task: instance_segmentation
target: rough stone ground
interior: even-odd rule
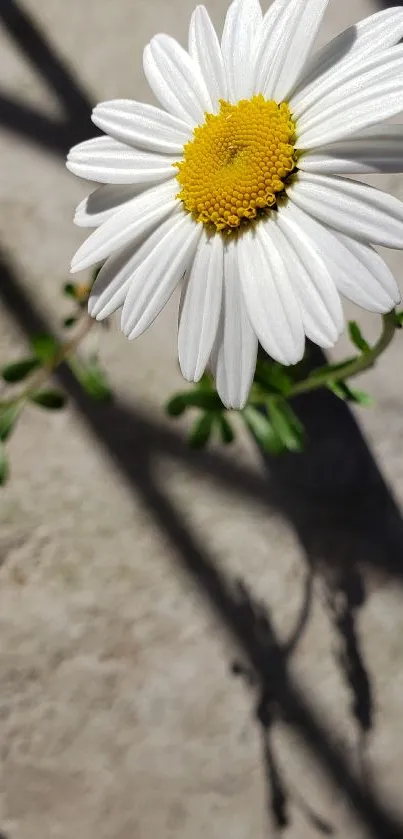
[[[328,432],[306,458],[266,469],[249,442],[242,437],[233,450],[191,455],[183,442],[184,428],[165,421],[160,404],[181,382],[175,358],[175,304],[145,337],[130,346],[115,328],[102,335],[102,356],[117,394],[114,408],[93,408],[73,387],[69,410],[56,416],[27,411],[11,443],[12,480],[1,496],[0,645],[1,828],[9,839],[203,839],[265,839],[274,836],[270,750],[285,790],[290,839],[304,839],[333,829],[338,837],[402,836],[403,725],[402,527],[397,504],[403,503],[402,344],[398,341],[365,383],[376,397],[376,408],[357,413],[368,450],[342,411],[338,422],[331,403]],[[29,119],[40,142],[16,129],[1,132],[0,232],[4,254],[0,340],[1,359],[11,359],[23,349],[36,320],[22,298],[54,326],[61,317],[60,285],[66,279],[70,257],[84,236],[71,222],[72,211],[87,189],[64,170],[57,128]],[[141,71],[141,47],[158,29],[184,39],[193,0],[69,0],[24,0],[22,8],[35,19],[44,37],[93,101],[119,97],[150,98]],[[0,28],[2,67],[1,91],[55,121],[63,119],[63,107],[4,28]],[[322,41],[376,8],[369,0],[332,0],[321,36]],[[297,623],[305,597],[307,615],[292,656],[280,658],[278,643],[287,641]],[[248,650],[261,677],[234,676],[234,662],[248,663]],[[80,136],[87,136],[78,100],[71,105]],[[403,198],[403,179],[384,178],[384,186]],[[278,717],[271,690],[288,718],[270,727],[269,711]],[[220,26],[226,3],[219,0],[210,11]],[[360,579],[355,562],[363,562],[365,590],[357,597]],[[0,102],[0,122],[13,120],[13,112]],[[387,254],[398,276],[403,272],[399,255]],[[370,334],[376,335],[376,320],[364,318]],[[319,564],[310,596],[310,567]],[[371,457],[388,483],[383,484]],[[248,639],[239,651],[239,636]]]

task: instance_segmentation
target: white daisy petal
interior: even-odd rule
[[[335,236],[339,241],[368,271],[375,280],[371,285],[366,285],[365,289],[355,281],[351,282],[343,289],[339,283],[340,291],[356,303],[365,308],[369,308],[378,313],[386,313],[400,303],[401,295],[394,277],[382,257],[370,246],[353,239],[336,231]]]
[[[106,258],[113,252],[129,243],[140,239],[144,233],[149,232],[173,211],[177,204],[177,181],[171,181],[153,188],[132,199],[122,208],[92,233],[78,250],[72,262],[71,271],[75,273]]]
[[[282,258],[271,235],[271,223],[259,225],[244,232],[238,241],[240,277],[247,310],[253,328],[262,346],[271,357],[282,364],[291,365],[300,361],[304,354],[305,338],[302,322],[301,311]]]
[[[155,248],[166,233],[171,229],[174,222],[173,215],[177,216],[180,212],[179,207],[169,219],[162,223],[150,236],[144,235],[141,240],[130,244],[108,258],[98,274],[90,294],[88,309],[90,315],[100,321],[108,317],[124,304],[131,281],[138,268]]]
[[[403,83],[403,44],[387,51],[380,53],[361,65],[359,72],[354,66],[348,80],[339,84],[334,89],[332,81],[331,91],[305,112],[297,121],[298,148],[307,149],[342,139],[380,121],[384,121],[402,111]],[[336,70],[333,79],[337,82]]]
[[[124,334],[130,339],[138,337],[150,326],[168,301],[192,261],[202,230],[201,226],[193,221],[190,215],[181,214],[168,221],[166,231],[132,277],[126,299],[123,307],[121,323]]]
[[[339,67],[334,67],[330,73],[315,82],[310,89],[295,97],[291,97],[290,104],[294,119],[298,119],[299,130],[304,130],[304,125],[308,126],[322,114],[324,108],[328,108],[332,104],[340,102],[340,89],[343,88],[343,99],[361,90],[360,77],[368,73],[368,86],[374,84],[383,79],[389,68],[396,69],[396,74],[401,67],[403,51],[402,46],[396,46],[360,59],[360,63],[349,61],[344,63]]]
[[[160,109],[148,104],[144,104],[134,101],[121,99],[100,103],[93,109],[92,120],[97,127],[112,137],[130,146],[173,155],[181,155],[185,144],[191,139],[192,133],[190,126],[182,120]]]
[[[376,126],[361,132],[346,140],[313,149],[301,156],[298,161],[298,167],[305,171],[328,175],[362,174],[371,173],[395,173],[403,171],[403,124]]]
[[[175,161],[174,157],[163,156],[133,149],[118,141],[105,137],[97,140],[107,140],[107,143],[97,143],[93,141],[86,141],[75,146],[69,152],[66,165],[68,169],[78,176],[86,179],[103,183],[122,184],[154,184],[175,176],[176,172],[173,165]]]
[[[247,98],[252,94],[254,77],[254,66],[253,61],[254,47],[262,22],[262,13],[259,0],[233,0],[227,13],[222,38],[221,47],[227,76],[229,101],[234,104],[241,99]]]
[[[160,102],[169,112],[183,120],[191,126],[204,122],[204,113],[212,111],[212,103],[203,78],[198,65],[180,45],[176,40],[161,33],[153,38],[144,51],[144,71],[148,82],[155,95]]]
[[[182,290],[178,330],[178,353],[182,373],[190,380],[199,381],[207,364],[214,370],[218,392],[227,408],[243,409],[253,381],[259,340],[269,355],[284,365],[296,364],[303,356],[306,336],[324,348],[333,347],[345,325],[340,293],[371,312],[388,313],[401,299],[395,279],[373,245],[403,249],[403,203],[390,195],[343,176],[403,170],[403,125],[387,125],[403,105],[403,8],[388,9],[350,28],[310,61],[308,57],[329,0],[274,0],[263,18],[259,0],[233,0],[227,13],[221,45],[204,5],[196,7],[189,26],[189,53],[167,35],[156,35],[144,50],[144,72],[162,108],[121,99],[102,103],[93,110],[93,122],[107,134],[73,147],[66,163],[75,174],[105,184],[78,205],[75,220],[79,226],[96,228],[73,258],[72,273],[104,260],[90,296],[89,313],[101,321],[122,307],[121,326],[128,338],[135,338],[149,327],[180,283]],[[252,99],[259,94],[278,103],[287,103],[296,126],[296,140],[283,107],[276,116],[269,101]],[[273,203],[272,210],[263,218],[260,208]],[[227,100],[236,107],[220,109],[221,100]],[[295,154],[295,174],[288,178]]]
[[[349,236],[345,236],[329,229],[326,224],[321,224],[305,212],[290,203],[286,209],[288,215],[310,240],[313,248],[321,257],[327,266],[339,291],[346,297],[369,311],[383,313],[391,310],[397,301],[399,294],[395,280],[384,262],[375,251],[366,244],[355,241]]]
[[[216,386],[223,404],[230,409],[241,409],[245,406],[253,380],[256,366],[258,343],[257,338],[248,318],[240,284],[238,265],[238,256],[235,242],[230,239],[225,243],[224,258],[224,275],[223,298],[220,322],[215,346],[212,355],[210,363],[216,379]]]
[[[265,85],[266,79],[270,71],[271,63],[273,55],[272,48],[274,34],[277,21],[284,12],[287,7],[289,0],[277,0],[273,2],[264,16],[260,29],[259,34],[256,39],[255,54],[253,61],[255,67],[253,93],[257,94],[261,93]]]
[[[314,42],[329,0],[289,0],[288,4],[284,6],[276,21],[272,32],[266,46],[271,58],[267,66],[267,72],[264,79],[260,79],[262,86],[261,92],[268,99],[282,101],[288,98],[291,90],[295,87],[302,72],[308,56]]]
[[[297,89],[293,94],[292,100],[295,104],[300,103],[316,89],[316,85],[327,77],[332,75],[335,69],[339,71],[344,63],[352,62],[358,65],[368,57],[397,44],[403,37],[403,8],[394,7],[376,13],[345,30],[324,47],[308,61]]]
[[[99,187],[82,201],[77,207],[74,219],[74,223],[78,226],[83,227],[97,227],[110,218],[124,206],[128,202],[146,189],[145,184],[127,185],[121,185],[107,184]]]
[[[403,248],[403,203],[394,197],[372,187],[347,179],[304,172],[299,172],[298,176],[286,190],[289,197],[296,205],[324,223],[346,234],[358,239],[391,248]]]
[[[224,250],[223,237],[219,235],[209,235],[204,229],[182,293],[179,324],[178,341],[179,361],[184,378],[190,381],[199,381],[208,362],[216,336],[221,308],[224,264]]]
[[[90,315],[100,321],[111,316],[115,311],[123,306],[133,272],[138,268],[140,263],[138,255],[142,249],[139,245],[133,254],[133,246],[129,245],[108,258],[99,273],[92,288],[88,304],[88,311]]]
[[[281,254],[301,310],[302,320],[306,336],[320,346],[327,349],[335,345],[344,328],[344,315],[339,295],[326,262],[313,247],[311,239],[300,224],[292,218],[288,205],[278,212],[275,225],[271,225],[271,234],[278,250]]]
[[[219,110],[219,99],[227,99],[227,84],[223,57],[217,35],[205,6],[197,6],[191,18],[189,33],[189,51],[190,55],[198,65],[201,71],[211,98],[214,112]]]

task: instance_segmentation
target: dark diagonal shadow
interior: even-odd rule
[[[36,23],[23,8],[13,0],[0,0],[0,20],[7,34],[45,82],[60,104],[65,116],[59,120],[51,118],[34,107],[17,101],[0,90],[0,125],[23,136],[57,154],[65,155],[71,146],[97,133],[90,119],[92,104],[80,85],[75,81],[72,70],[66,67],[49,45]]]
[[[314,568],[319,561],[332,569],[337,568],[337,552],[347,541],[348,549],[340,555],[343,561],[367,539],[365,522],[350,510],[341,541],[333,527],[350,499],[362,507],[358,492],[360,469],[373,478],[368,486],[375,487],[378,504],[377,515],[373,523],[381,544],[382,527],[387,544],[393,548],[391,562],[387,548],[371,552],[371,565],[402,579],[402,563],[397,561],[397,540],[401,544],[402,533],[399,513],[352,418],[346,419],[352,438],[342,439],[345,429],[342,421],[339,444],[335,437],[331,448],[348,456],[350,443],[360,444],[349,495],[345,498],[346,482],[328,486],[326,503],[322,486],[320,503],[308,452],[300,462],[288,459],[268,464],[268,481],[255,477],[218,455],[192,456],[179,436],[172,429],[159,428],[155,422],[122,403],[101,407],[88,400],[67,368],[61,367],[57,376],[92,432],[100,441],[128,484],[152,513],[156,523],[166,534],[180,569],[189,576],[231,640],[236,642],[247,670],[254,674],[257,703],[256,713],[264,733],[267,759],[268,709],[294,729],[326,775],[346,798],[372,838],[383,839],[403,837],[403,825],[385,809],[381,802],[352,771],[330,725],[325,724],[289,672],[287,665],[288,656],[271,627],[270,646],[266,632],[261,631],[263,613],[266,628],[271,625],[270,615],[263,605],[257,605],[245,587],[241,590],[222,574],[195,535],[190,533],[179,513],[158,484],[153,467],[162,455],[173,456],[193,469],[210,475],[233,492],[251,495],[259,502],[282,509],[296,529]],[[4,257],[0,265],[0,293],[3,303],[23,332],[49,331],[49,325],[27,297]],[[279,777],[267,763],[276,798],[273,805],[279,814],[278,784]],[[322,832],[330,832],[332,827],[315,815]],[[323,456],[326,446],[323,429],[318,444]],[[396,540],[395,546],[388,532],[390,523]],[[330,421],[331,434],[336,434],[335,424]],[[359,554],[366,560],[366,548]],[[350,417],[346,408],[340,403],[341,409]],[[326,473],[326,462],[322,460],[322,466]]]
[[[279,720],[293,729],[327,778],[346,799],[368,835],[374,839],[403,839],[403,825],[384,805],[364,779],[353,772],[329,722],[324,720],[290,673],[289,661],[309,618],[313,579],[320,581],[325,602],[338,639],[338,658],[351,692],[351,711],[362,734],[372,727],[372,689],[359,641],[357,614],[366,597],[362,568],[403,581],[403,529],[400,513],[348,408],[327,392],[297,400],[295,405],[312,441],[305,454],[276,461],[266,460],[266,475],[258,476],[219,454],[191,454],[177,429],[161,425],[141,411],[119,401],[109,406],[98,406],[87,398],[67,367],[61,367],[56,375],[93,434],[98,439],[133,493],[139,496],[153,516],[157,526],[165,533],[179,569],[190,578],[216,619],[238,649],[242,662],[237,671],[245,675],[255,695],[255,712],[262,731],[263,752],[267,773],[270,809],[276,826],[285,826],[289,820],[290,801],[297,803],[315,828],[328,836],[334,828],[312,810],[285,782],[271,740],[272,725]],[[294,528],[303,546],[307,562],[307,581],[301,611],[293,633],[286,643],[279,641],[268,608],[258,602],[243,582],[230,581],[218,568],[204,546],[185,524],[181,515],[158,482],[156,465],[161,457],[169,457],[242,497],[252,497],[257,503],[280,510]],[[60,101],[67,118],[58,122],[0,93],[0,124],[63,156],[70,145],[94,133],[89,121],[90,103],[26,12],[13,0],[1,0],[0,21]],[[52,331],[19,282],[6,256],[0,259],[0,297],[9,314],[25,335]]]

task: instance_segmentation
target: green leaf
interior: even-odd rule
[[[278,397],[272,397],[267,400],[269,412],[273,427],[287,450],[294,452],[301,452],[304,447],[305,434],[304,429],[288,402]]]
[[[177,394],[168,401],[165,406],[165,409],[168,415],[172,417],[178,417],[182,415],[187,409],[188,405],[187,401],[184,397],[185,395],[181,394]]]
[[[223,405],[216,391],[198,388],[192,390],[186,391],[176,395],[167,402],[166,409],[167,413],[171,416],[177,417],[184,413],[187,409],[193,407],[212,412],[223,412]]]
[[[362,335],[361,330],[357,322],[351,320],[348,325],[350,338],[352,342],[360,352],[364,353],[368,353],[371,349],[369,345]]]
[[[30,342],[33,351],[37,359],[43,364],[47,364],[52,361],[59,349],[59,345],[55,338],[50,335],[44,334],[39,334],[32,337]]]
[[[235,434],[231,425],[223,413],[217,417],[221,439],[224,444],[227,445],[231,444],[235,438]]]
[[[367,393],[352,387],[345,382],[341,381],[342,382],[329,382],[328,387],[336,396],[344,401],[349,401],[367,407],[373,406],[373,398]]]
[[[396,312],[395,311],[396,323],[397,328],[402,328],[403,326],[403,309],[402,311]]]
[[[37,358],[27,358],[17,362],[5,366],[2,370],[2,375],[4,380],[8,383],[17,383],[24,380],[30,373],[38,367],[40,363]]]
[[[350,399],[356,403],[362,406],[367,407],[371,407],[374,403],[373,397],[369,394],[361,390],[349,387]]]
[[[346,385],[343,381],[338,382],[329,380],[327,384],[328,389],[336,395],[336,396],[344,401],[348,400],[348,390]]]
[[[210,439],[215,419],[214,413],[209,412],[204,414],[201,418],[196,421],[189,435],[189,443],[192,448],[199,449],[204,448]]]
[[[282,454],[285,450],[285,446],[275,430],[266,413],[248,405],[242,412],[242,416],[245,421],[248,428],[253,434],[261,448],[272,455],[277,455]]]
[[[4,446],[0,441],[0,486],[4,486],[8,478],[9,470],[9,466]]]
[[[69,282],[70,283],[66,283],[63,287],[63,294],[66,296],[75,300],[76,298],[76,284]]]
[[[77,317],[75,316],[69,316],[71,317],[66,317],[63,321],[63,325],[65,328],[69,328],[73,327],[76,323],[77,321]]]
[[[95,400],[100,401],[107,402],[111,401],[113,395],[105,373],[100,367],[97,361],[93,360],[85,362],[77,357],[71,357],[68,362],[75,376],[86,393]]]
[[[254,380],[266,391],[270,393],[279,393],[285,395],[292,389],[293,381],[282,365],[268,360],[258,359],[256,369]]]
[[[5,441],[10,436],[21,409],[21,404],[17,402],[13,403],[7,404],[0,404],[0,440]]]
[[[30,400],[41,407],[50,410],[60,410],[66,403],[66,397],[62,392],[55,389],[49,389],[51,388],[38,391],[30,396]]]

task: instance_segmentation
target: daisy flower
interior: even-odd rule
[[[191,18],[187,52],[175,39],[160,33],[144,49],[144,72],[161,108],[129,100],[114,100],[97,105],[91,119],[106,134],[73,147],[66,163],[73,173],[103,185],[78,206],[75,221],[80,226],[97,228],[82,245],[71,264],[73,273],[104,260],[90,297],[89,314],[102,321],[120,307],[122,331],[132,340],[144,332],[159,314],[177,286],[181,286],[178,340],[180,366],[186,380],[198,381],[207,367],[212,370],[221,399],[228,409],[245,406],[255,371],[258,343],[278,362],[292,366],[302,359],[306,337],[325,349],[334,346],[344,327],[340,294],[372,312],[387,313],[401,298],[392,274],[373,245],[403,249],[403,203],[391,196],[347,176],[369,173],[400,172],[403,168],[403,126],[385,122],[403,109],[403,8],[392,8],[375,14],[342,33],[316,54],[310,55],[329,0],[275,0],[264,16],[257,0],[234,0],[227,13],[221,43],[204,6],[197,6]]]

